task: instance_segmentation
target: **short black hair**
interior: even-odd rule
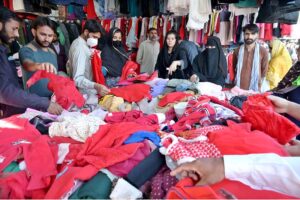
[[[91,20],[87,20],[85,23],[83,29],[83,33],[86,29],[87,30],[92,33],[95,33],[100,32],[102,36],[103,35],[105,34],[105,30],[104,29],[98,21],[93,19],[89,19]]]
[[[1,5],[0,10],[0,22],[4,24],[11,20],[15,20],[16,21],[21,22],[21,18],[18,17],[17,14],[8,9],[9,8],[3,7]]]
[[[257,25],[255,24],[248,24],[243,27],[243,32],[245,32],[247,30],[251,32],[252,34],[260,32],[259,31],[259,29]]]
[[[37,29],[38,27],[47,26],[51,28],[55,33],[56,31],[56,27],[57,29],[55,22],[50,19],[47,17],[38,16],[32,23],[32,27],[33,29]]]
[[[148,33],[149,33],[153,30],[157,31],[157,29],[153,27],[148,29]]]

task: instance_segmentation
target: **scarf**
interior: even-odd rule
[[[255,46],[253,63],[252,64],[251,78],[250,83],[249,90],[259,91],[258,85],[259,79],[259,69],[260,63],[259,44],[257,43],[256,42]],[[242,68],[243,66],[244,50],[245,46],[243,45],[242,45],[239,50],[237,68],[236,84],[239,88],[240,87],[241,75]]]

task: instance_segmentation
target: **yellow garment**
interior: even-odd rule
[[[271,89],[275,88],[292,66],[292,61],[291,56],[290,56],[288,51],[282,42],[276,39],[271,42],[270,46],[272,47],[271,58],[270,63],[269,61],[269,66],[266,79],[269,81],[270,85],[270,89]]]

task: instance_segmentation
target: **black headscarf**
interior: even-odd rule
[[[168,76],[168,72],[167,68],[171,65],[173,61],[178,60],[179,50],[178,46],[179,46],[178,40],[180,39],[176,31],[172,30],[168,32],[165,37],[164,42],[163,48],[160,50],[156,64],[156,68],[158,71],[160,79],[161,78],[185,78],[182,71],[181,70],[177,70],[170,76]],[[171,53],[168,52],[167,38],[169,34],[174,34],[176,39],[176,42],[173,48]]]
[[[116,77],[121,76],[123,67],[128,59],[128,56],[126,51],[123,45],[117,47],[113,45],[113,36],[116,32],[120,32],[123,34],[120,29],[116,28],[112,28],[109,32],[108,34],[106,43],[102,51],[101,55],[102,61],[102,65],[106,67],[108,70],[108,74],[113,77]]]
[[[220,40],[219,38],[214,36],[210,36],[208,39],[206,46],[215,46],[215,48],[207,48],[202,52],[194,59],[193,66],[193,70],[196,75],[200,78],[200,81],[206,81],[214,83],[223,86],[225,83],[225,79],[227,75],[227,62],[224,53],[222,49]]]

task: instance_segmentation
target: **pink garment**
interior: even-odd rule
[[[166,149],[165,155],[167,155],[171,157],[173,161],[176,161],[179,165],[183,163],[190,162],[195,160],[198,158],[205,158],[222,157],[221,153],[215,145],[210,143],[209,142],[208,138],[206,136],[202,135],[196,138],[189,140],[180,137],[176,137],[175,135],[170,134],[163,138],[161,142]]]
[[[170,175],[170,171],[171,172],[169,168],[165,166],[163,166],[159,172],[152,178],[151,183],[151,188],[150,199],[164,199],[167,193],[171,187],[175,185],[178,181],[176,177]]]
[[[63,108],[68,109],[74,104],[78,107],[80,108],[84,105],[85,101],[82,95],[77,89],[74,82],[69,78],[64,77],[49,73],[43,70],[42,70],[35,72],[35,73],[27,82],[27,87],[29,87],[42,78],[49,78],[48,89],[51,91],[55,93],[57,103],[61,105]]]
[[[123,177],[127,175],[137,164],[144,159],[151,153],[151,149],[149,143],[146,141],[142,142],[144,145],[136,151],[136,153],[130,158],[129,159],[111,166],[107,168],[107,169],[115,175],[121,177]]]

